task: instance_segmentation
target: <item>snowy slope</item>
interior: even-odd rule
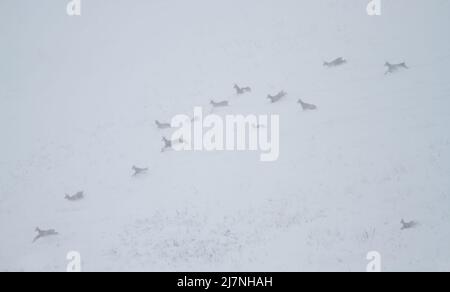
[[[407,0],[383,1],[382,17],[368,17],[365,0],[254,0],[236,1],[93,0],[83,2],[82,17],[68,17],[64,1],[0,0],[0,8],[0,184],[0,271],[66,271],[66,253],[73,250],[81,252],[84,271],[365,271],[367,251],[380,251],[385,271],[450,271],[450,130],[450,40],[450,2],[445,0]],[[220,114],[281,114],[281,159],[272,163],[262,163],[253,152],[160,152],[162,135],[171,135],[155,128],[154,119],[167,120],[177,114],[192,114],[193,106],[207,106],[210,99],[228,99],[232,105]],[[35,227],[58,229],[61,235],[32,243]],[[384,62],[407,62],[411,69],[385,77]],[[287,100],[271,105],[264,97],[284,89],[289,93]],[[342,56],[350,62],[340,68],[325,69],[321,63]],[[300,97],[319,106],[317,112],[302,112],[296,101]],[[232,87],[234,83],[252,86],[252,94],[236,97]],[[64,193],[86,192],[86,199],[75,204],[64,200]],[[131,165],[149,166],[149,174],[132,178]],[[401,231],[400,219],[419,221],[419,227]]]

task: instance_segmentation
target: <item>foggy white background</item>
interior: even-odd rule
[[[0,0],[0,271],[66,271],[66,254],[73,249],[81,253],[84,271],[365,271],[367,251],[380,251],[385,271],[450,271],[450,130],[450,40],[450,2],[445,0],[408,0],[382,1],[382,16],[368,17],[365,0],[233,0],[221,1],[113,0],[83,0],[81,17],[66,16],[66,1]],[[273,163],[261,163],[256,152],[222,152],[204,153],[176,152],[160,153],[162,135],[171,135],[155,128],[154,120],[168,121],[176,114],[190,114],[194,106],[207,106],[210,99],[230,101],[231,105],[220,114],[279,114],[281,121],[280,159]],[[385,76],[384,62],[406,62],[411,69]],[[33,242],[35,227],[56,229],[61,235]],[[338,57],[347,58],[348,65],[328,70],[322,64]],[[289,94],[285,101],[271,105],[265,97],[283,90]],[[303,112],[296,102],[299,97],[320,107],[316,112]],[[64,200],[64,194],[85,191],[86,199],[74,203]],[[233,83],[252,87],[252,94],[235,96]],[[133,179],[131,165],[149,167],[149,173]],[[400,219],[419,221],[419,227],[401,231]]]

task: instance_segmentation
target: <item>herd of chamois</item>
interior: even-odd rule
[[[383,65],[387,68],[385,75],[396,73],[402,70],[409,69],[405,62],[394,64],[387,62]],[[34,242],[42,238],[59,235],[59,233],[53,229],[45,230],[41,230],[38,226],[35,230],[37,234],[33,241]],[[323,62],[323,67],[332,68],[343,66],[349,62],[345,59],[340,57],[328,62]],[[286,97],[287,93],[283,90],[273,95],[267,95],[267,99],[272,103],[277,103]],[[80,191],[72,195],[65,194],[65,200],[72,202],[82,201],[85,197],[84,192]],[[163,147],[161,153],[171,149],[174,143],[183,143],[183,140],[176,141],[172,141],[162,136]],[[319,109],[315,104],[308,103],[299,98],[298,103],[304,111],[311,111]],[[237,95],[241,95],[252,92],[252,87],[241,87],[235,83],[234,88]],[[146,167],[141,167],[133,166],[132,169],[133,173],[132,176],[135,177],[147,173],[149,169]],[[210,104],[213,109],[231,106],[230,105],[229,101],[217,101],[211,100]],[[406,222],[402,219],[401,222],[401,230],[409,229],[417,227],[418,223],[414,221]],[[161,130],[170,129],[172,124],[156,120],[155,123],[157,128]]]

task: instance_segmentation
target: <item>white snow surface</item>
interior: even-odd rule
[[[382,1],[382,16],[368,17],[365,0],[189,0],[88,0],[82,0],[82,16],[70,18],[66,13],[67,1],[0,0],[0,271],[66,271],[68,251],[81,253],[83,271],[365,271],[368,251],[381,253],[383,271],[450,271],[450,0],[406,0]],[[194,106],[207,106],[211,99],[230,101],[231,106],[218,114],[280,114],[280,159],[275,162],[260,162],[258,152],[160,152],[162,135],[170,136],[170,131],[157,130],[153,120],[169,121],[176,114],[191,114]],[[385,76],[384,62],[406,62],[411,69]],[[55,229],[61,234],[32,243],[35,228]],[[287,99],[271,105],[265,97],[281,90],[288,92]],[[304,113],[296,102],[299,98],[317,105],[319,110]],[[343,56],[348,64],[327,70],[322,63]],[[87,198],[78,202],[67,202],[63,195],[84,191]],[[253,88],[250,94],[235,96],[234,83]],[[132,178],[132,166],[150,167],[147,174]],[[401,219],[420,222],[415,229],[401,230]]]

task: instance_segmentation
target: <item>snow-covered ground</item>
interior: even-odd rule
[[[66,271],[66,252],[79,251],[84,271],[365,271],[368,251],[379,251],[384,271],[450,271],[450,2],[446,0],[382,0],[382,16],[368,17],[365,0],[189,0],[113,0],[83,0],[81,17],[66,16],[66,1],[0,0],[0,271]],[[262,163],[255,152],[160,152],[162,135],[170,136],[170,132],[156,129],[154,119],[168,121],[176,114],[192,114],[193,106],[208,106],[209,99],[230,100],[231,106],[219,114],[280,114],[280,160]],[[384,62],[406,62],[411,68],[385,77]],[[35,227],[56,229],[60,234],[33,242]],[[343,56],[349,63],[341,67],[325,69],[322,63]],[[289,96],[279,103],[269,104],[265,96],[286,90]],[[320,107],[318,111],[304,112],[296,102],[299,97]],[[252,86],[252,94],[235,96],[233,83]],[[68,202],[63,195],[83,190],[87,197],[79,202]],[[150,167],[148,174],[132,178],[131,165]],[[401,219],[419,221],[417,228],[401,230]]]

